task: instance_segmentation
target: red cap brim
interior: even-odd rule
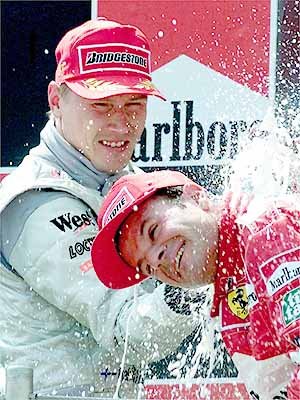
[[[105,76],[105,79],[99,79],[93,78],[85,80],[76,81],[69,80],[64,82],[72,91],[81,97],[88,99],[100,99],[123,94],[135,94],[152,95],[158,97],[163,100],[167,100],[165,98],[149,79],[132,76],[110,76],[112,77]]]
[[[133,211],[133,207],[139,205],[152,195],[157,189],[156,187],[155,190],[150,190],[119,214],[107,225],[103,227],[94,240],[91,251],[92,262],[96,273],[100,281],[107,287],[114,289],[123,289],[134,285],[148,278],[148,276],[142,274],[124,261],[119,254],[115,242],[115,237],[126,217]]]
[[[176,171],[169,171],[167,170],[154,173],[138,174],[124,176],[115,183],[104,200],[98,219],[100,230],[93,243],[91,251],[92,261],[95,271],[100,281],[107,287],[114,289],[123,289],[134,285],[149,277],[140,273],[139,270],[127,264],[119,254],[115,242],[115,236],[128,215],[133,211],[135,207],[140,205],[158,190],[165,187],[191,184],[200,187],[183,174]],[[128,194],[129,192],[134,200],[128,203],[128,205],[110,219],[110,216],[116,203],[114,201],[119,198],[120,193],[123,197],[125,192],[121,192],[125,187]]]

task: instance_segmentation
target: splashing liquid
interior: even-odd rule
[[[259,127],[252,130],[241,142],[241,149],[236,158],[232,163],[230,167],[231,171],[229,178],[229,188],[234,191],[243,191],[251,194],[255,197],[260,197],[281,196],[290,193],[300,193],[300,156],[299,158],[300,149],[299,144],[292,140],[286,129],[282,128],[278,128],[276,121],[270,111]]]

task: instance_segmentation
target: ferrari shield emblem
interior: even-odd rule
[[[228,293],[228,304],[230,309],[233,314],[240,318],[244,320],[248,316],[249,312],[248,307],[248,300],[245,286],[242,286]]]

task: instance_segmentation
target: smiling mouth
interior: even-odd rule
[[[99,141],[99,143],[107,147],[112,148],[121,148],[125,146],[127,142],[123,141],[112,141],[103,140]]]
[[[183,243],[181,247],[179,249],[175,258],[175,269],[178,274],[180,269],[180,264],[184,253],[185,247],[185,243]]]

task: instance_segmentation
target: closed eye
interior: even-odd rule
[[[113,109],[113,105],[107,102],[96,102],[98,103],[93,103],[92,106],[94,109],[100,112],[105,113],[109,112]]]
[[[148,276],[152,275],[153,271],[151,266],[147,263],[145,261],[145,263],[141,261],[140,260],[137,264],[137,268],[141,273],[145,275],[150,275]]]
[[[147,275],[152,275],[153,272],[151,267],[148,263],[145,268],[145,271]]]
[[[127,102],[126,107],[125,105],[127,111],[134,112],[138,112],[140,110],[145,108],[146,104],[146,102],[142,101],[136,101],[128,103]]]
[[[155,232],[157,231],[158,225],[156,224],[152,224],[154,225],[151,225],[148,231],[149,237],[151,241],[154,241],[155,239]]]
[[[125,106],[126,110],[129,111],[134,112],[134,111],[138,112],[140,110],[145,109],[147,103],[147,99],[145,98],[138,98],[136,99],[132,99],[132,100],[127,102]]]

